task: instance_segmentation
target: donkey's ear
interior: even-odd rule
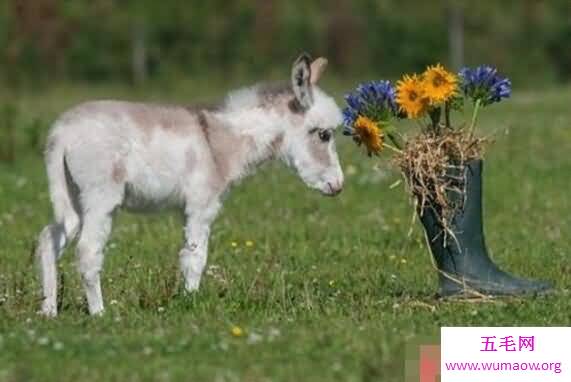
[[[328,63],[327,59],[323,57],[319,57],[311,63],[310,68],[311,75],[310,76],[310,84],[315,85],[319,80],[326,68]]]
[[[307,53],[303,53],[293,64],[291,78],[293,90],[297,101],[302,108],[305,109],[309,108],[313,102],[313,98],[310,79],[311,79],[311,58]]]

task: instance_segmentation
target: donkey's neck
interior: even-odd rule
[[[279,128],[264,128],[264,124],[256,126],[256,121],[246,116],[234,116],[221,113],[203,115],[202,122],[218,174],[225,188],[244,177],[250,174],[261,164],[277,154],[283,135]]]

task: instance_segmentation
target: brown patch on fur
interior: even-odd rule
[[[332,161],[329,151],[329,144],[314,141],[310,143],[310,150],[311,154],[315,161],[325,166],[330,166]]]
[[[192,117],[184,107],[172,105],[136,104],[135,104],[130,107],[130,116],[138,126],[149,132],[156,128],[161,128],[167,131],[177,134],[186,135],[194,121]]]
[[[299,101],[295,98],[292,98],[288,103],[288,108],[292,113],[297,114],[302,114],[306,111],[305,110]]]
[[[210,133],[209,128],[209,123],[205,112],[201,111],[197,116],[198,123],[201,129],[206,143],[211,149],[211,161],[205,162],[206,166],[211,167],[208,169],[209,175],[209,185],[211,189],[216,192],[222,192],[225,188],[225,181],[223,177],[220,173],[219,166],[217,162],[216,156],[213,151],[209,136]],[[192,161],[191,155],[188,151],[187,153],[187,166],[193,166]],[[194,156],[193,152],[192,156]]]
[[[198,122],[201,127],[205,133],[206,135],[206,130],[208,127],[208,122],[207,117],[205,112],[199,112],[197,118],[198,118]]]
[[[274,108],[285,113],[288,111],[297,114],[302,114],[306,111],[304,109],[296,98],[290,84],[283,82],[277,82],[275,83],[260,84],[258,88],[258,97],[260,98],[261,106],[267,108]]]
[[[218,103],[193,103],[195,104],[190,104],[183,107],[189,112],[189,113],[198,115],[199,114],[204,111],[211,112],[218,111],[221,109],[221,105]]]
[[[186,167],[187,171],[190,172],[194,170],[196,166],[197,161],[198,161],[196,153],[195,153],[191,147],[189,147],[186,151],[185,155]]]
[[[125,164],[121,161],[119,161],[114,163],[112,171],[112,178],[114,182],[119,184],[124,182],[126,178],[126,173],[127,175]]]
[[[238,135],[233,132],[213,115],[206,112],[201,112],[197,118],[205,134],[206,139],[211,149],[212,156],[218,173],[223,182],[231,182],[241,175],[240,172],[247,163],[247,156],[252,150],[254,143],[252,137],[245,137]]]
[[[280,151],[283,143],[284,138],[284,134],[282,133],[283,134],[279,134],[270,144],[272,151],[274,154]]]
[[[264,102],[268,100],[272,101],[271,100],[281,96],[293,96],[294,94],[290,84],[282,81],[283,82],[272,82],[259,84],[257,90],[259,98]]]

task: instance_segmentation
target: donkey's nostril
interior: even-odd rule
[[[342,190],[343,188],[342,183],[336,181],[334,186],[331,182],[327,182],[328,187],[330,191],[330,195],[334,195],[332,196],[339,194]]]

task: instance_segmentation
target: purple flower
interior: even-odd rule
[[[511,84],[510,80],[501,76],[497,73],[497,69],[486,65],[482,65],[475,68],[464,68],[458,73],[461,80],[461,87],[465,95],[472,98],[474,101],[479,100],[485,106],[496,102],[500,102],[503,98],[508,98],[511,94]]]
[[[343,133],[346,135],[352,135],[353,126],[359,115],[366,116],[374,120],[385,120],[392,116],[397,114],[397,108],[395,98],[395,90],[389,81],[372,81],[358,86],[356,90],[346,95],[345,100],[348,106],[343,110],[344,126]]]
[[[392,112],[396,111],[395,95],[395,91],[389,81],[373,81],[368,83],[359,85],[357,89],[357,93],[360,94],[362,100],[369,105],[374,105],[378,107],[389,108]]]
[[[353,126],[355,122],[359,115],[355,108],[348,107],[343,110],[342,115],[343,113],[343,134],[346,135],[352,135],[353,131]]]

